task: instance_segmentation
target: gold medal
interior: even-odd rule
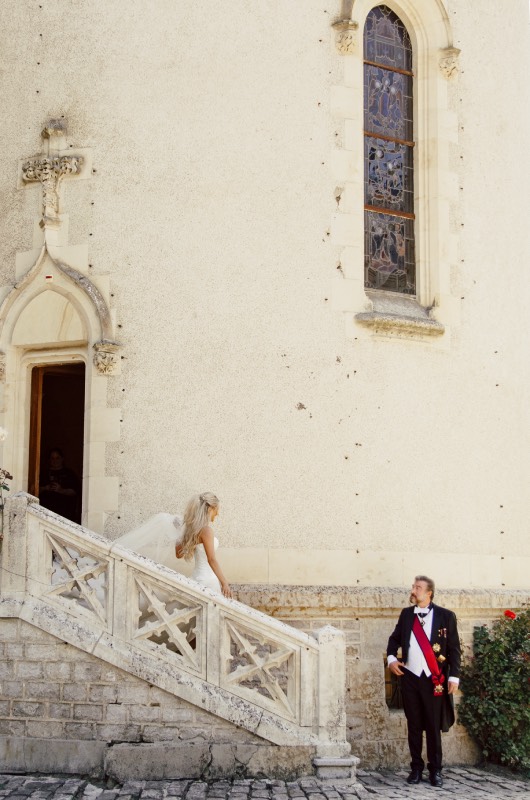
[[[440,652],[441,648],[440,644],[437,643],[432,646],[433,652],[438,653]]]
[[[443,663],[446,659],[446,657],[441,654],[437,657],[437,660],[441,663]]]

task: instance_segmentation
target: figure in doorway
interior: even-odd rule
[[[48,455],[47,466],[40,476],[40,482],[39,497],[41,505],[55,512],[68,519],[80,523],[80,482],[74,471],[65,465],[63,452],[58,448],[53,448]]]

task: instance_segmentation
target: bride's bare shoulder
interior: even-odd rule
[[[210,526],[206,526],[202,528],[199,534],[198,540],[203,543],[206,541],[213,541],[214,535],[212,528]]]

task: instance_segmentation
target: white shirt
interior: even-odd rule
[[[423,672],[428,677],[432,676],[420,646],[413,632],[411,632],[407,660],[405,667],[414,674],[419,677]],[[429,641],[431,637],[433,616],[431,608],[425,617],[422,618],[424,623],[424,631]],[[390,654],[387,658],[388,665],[399,659]],[[413,609],[415,614],[425,613],[425,610],[417,606]],[[453,677],[449,677],[448,681],[458,684],[460,679]]]
[[[419,677],[424,672],[427,677],[431,677],[431,672],[427,664],[427,662],[415,635],[411,632],[406,668]],[[432,624],[433,616],[431,608],[423,620],[424,624],[423,629],[429,641],[432,633]],[[424,609],[415,606],[414,612],[417,616],[420,613],[425,613]]]

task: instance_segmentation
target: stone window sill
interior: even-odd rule
[[[430,309],[423,307],[417,302],[416,298],[391,292],[375,291],[368,291],[367,295],[372,302],[372,311],[357,313],[354,319],[360,324],[372,328],[376,331],[401,333],[416,335],[441,336],[445,331],[444,325],[430,317]]]

